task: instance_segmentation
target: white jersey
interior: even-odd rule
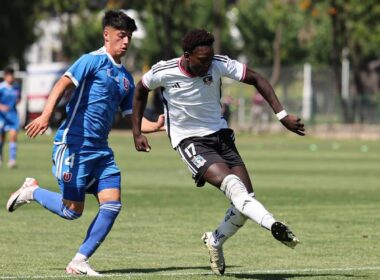
[[[221,100],[221,77],[228,77],[235,80],[242,80],[245,75],[246,66],[243,64],[226,56],[214,55],[211,65],[206,76],[203,77],[193,76],[181,67],[180,62],[183,57],[176,58],[168,61],[161,61],[153,66],[142,78],[142,82],[147,89],[152,90],[161,86],[165,112],[166,130],[170,139],[171,143],[174,149],[184,139],[195,136],[204,136],[228,127],[226,121],[222,116],[220,98]]]

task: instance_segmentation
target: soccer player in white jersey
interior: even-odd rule
[[[50,118],[58,102],[66,90],[75,90],[67,106],[67,119],[62,124],[55,135],[53,153],[53,172],[58,181],[61,193],[52,192],[39,186],[37,180],[33,178],[27,178],[21,188],[11,195],[7,204],[7,211],[12,212],[30,201],[35,201],[39,204],[53,213],[67,220],[73,220],[81,217],[84,207],[86,193],[94,194],[99,203],[99,211],[89,228],[86,236],[77,253],[65,269],[68,274],[85,274],[91,276],[99,275],[88,263],[89,259],[104,240],[111,229],[121,209],[121,202],[120,171],[114,160],[114,153],[108,145],[108,136],[111,129],[115,113],[120,109],[130,126],[131,119],[134,84],[133,78],[121,63],[121,58],[126,52],[131,42],[132,34],[136,29],[135,21],[121,11],[107,11],[103,19],[103,27],[104,47],[91,53],[83,55],[74,63],[54,86],[41,116],[36,119],[26,126],[26,134],[33,138],[45,132],[48,127]],[[145,121],[144,128],[145,132],[152,132],[160,130],[164,123],[162,118],[155,122]]]
[[[228,128],[226,121],[221,117],[221,78],[226,77],[255,86],[273,109],[281,123],[289,130],[301,136],[305,134],[304,125],[298,117],[287,114],[267,80],[246,65],[222,55],[215,55],[213,48],[214,36],[210,33],[201,29],[196,29],[187,33],[182,40],[183,55],[178,58],[157,63],[145,74],[136,86],[133,109],[133,130],[135,146],[138,151],[145,151],[150,149],[148,141],[141,131],[141,122],[149,91],[159,87],[162,89],[165,111],[166,129],[173,148],[178,151],[192,173],[197,186],[202,186],[207,182],[221,190],[233,204],[227,211],[226,215],[216,230],[204,233],[202,239],[209,251],[212,272],[221,276],[225,270],[225,264],[222,247],[223,243],[243,226],[247,218],[254,221],[266,229],[270,230],[273,236],[278,240],[291,248],[295,247],[299,240],[286,225],[276,220],[255,197],[250,177],[234,143],[234,131]]]

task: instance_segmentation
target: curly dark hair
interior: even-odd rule
[[[102,21],[103,27],[103,29],[108,26],[110,26],[118,30],[123,30],[131,32],[137,31],[137,27],[135,23],[135,20],[131,18],[122,11],[109,10],[107,11],[106,11]]]
[[[182,48],[184,52],[192,52],[196,47],[201,46],[212,46],[215,40],[213,34],[203,29],[195,29],[190,31],[183,37],[182,42]]]

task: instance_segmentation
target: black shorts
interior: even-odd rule
[[[193,175],[192,176],[196,183],[197,187],[202,187],[205,183],[203,176],[210,166],[215,163],[224,163],[231,168],[231,167],[244,165],[244,163],[236,148],[234,133],[232,129],[221,129],[219,131],[203,137],[192,137],[182,140],[176,149],[185,163],[187,164],[190,171]]]

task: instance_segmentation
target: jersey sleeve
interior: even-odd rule
[[[160,62],[156,64],[152,66],[152,67],[148,72],[144,74],[142,78],[142,82],[145,87],[150,90],[153,90],[157,88],[162,86],[162,75],[160,71],[155,71],[156,68],[160,66],[163,62]]]
[[[246,71],[246,65],[236,60],[231,59],[227,56],[215,55],[213,59],[216,63],[216,64],[222,75],[223,76],[230,78],[234,80],[240,81],[244,79]]]
[[[93,74],[96,70],[96,56],[90,54],[86,54],[82,56],[76,61],[74,63],[65,73],[64,75],[70,78],[75,85],[76,87],[84,81],[88,76]]]
[[[125,117],[127,115],[133,114],[132,113],[132,109],[134,92],[135,86],[133,81],[129,80],[129,86],[127,94],[123,99],[121,103],[120,104],[120,109],[123,117]]]

